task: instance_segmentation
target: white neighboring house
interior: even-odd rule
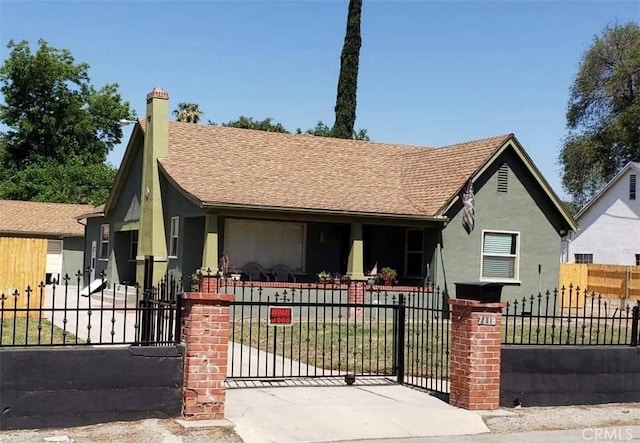
[[[640,162],[630,162],[586,205],[581,209],[575,217],[579,225],[579,232],[572,233],[562,239],[562,263],[590,263],[624,265],[640,265],[640,198],[637,182],[640,175]]]

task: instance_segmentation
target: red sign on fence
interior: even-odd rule
[[[292,325],[292,307],[270,306],[268,310],[268,325],[277,326],[288,326]]]

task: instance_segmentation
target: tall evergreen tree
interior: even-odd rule
[[[341,66],[338,83],[335,111],[335,122],[333,128],[333,137],[349,139],[353,138],[356,115],[356,105],[358,70],[359,68],[359,57],[361,45],[361,18],[362,0],[350,0],[349,5],[345,38],[341,56]]]

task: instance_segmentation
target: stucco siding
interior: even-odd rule
[[[559,222],[551,218],[545,210],[545,199],[530,175],[513,156],[505,154],[475,182],[475,229],[469,234],[463,229],[461,203],[456,204],[449,212],[450,222],[443,231],[442,252],[442,260],[439,264],[439,280],[445,283],[450,294],[455,294],[455,282],[481,281],[481,261],[483,230],[518,232],[519,236],[518,282],[506,283],[503,289],[503,300],[512,300],[547,290],[552,290],[558,285],[558,275],[560,251],[560,238],[557,229]],[[508,163],[508,192],[498,192],[497,170],[502,161]]]
[[[124,186],[122,187],[115,206],[108,216],[117,223],[138,221],[140,218],[140,198],[141,188],[142,166],[142,146],[139,146],[135,153],[131,163],[130,168],[124,182]]]
[[[640,195],[636,195],[636,200],[629,200],[629,176],[633,173],[637,173],[633,170],[629,170],[618,180],[578,218],[579,230],[568,244],[568,252],[564,258],[570,263],[575,263],[575,254],[593,254],[593,262],[601,264],[630,265],[635,265],[635,254],[640,254]]]
[[[67,237],[63,239],[62,275],[62,276],[67,275],[71,278],[70,284],[76,284],[76,275],[78,271],[83,272],[84,267],[83,263],[84,237]]]
[[[187,226],[186,219],[205,215],[205,211],[199,207],[190,200],[171,183],[161,171],[160,176],[160,185],[162,196],[165,233],[165,237],[167,244],[167,253],[169,256],[170,248],[170,240],[171,218],[179,216],[179,231],[178,252],[175,257],[169,257],[167,269],[169,273],[175,277],[180,279],[193,273],[196,269],[187,269],[186,266],[190,267],[196,262],[202,263],[202,249],[196,250],[184,246],[193,244],[194,240],[194,235],[199,241],[201,245],[204,240],[204,229],[194,231],[184,228]],[[199,254],[199,257],[194,257],[194,254]],[[189,240],[185,239],[188,235]]]

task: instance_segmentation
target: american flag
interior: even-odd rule
[[[462,195],[463,211],[463,216],[462,223],[465,230],[469,235],[474,229],[475,217],[475,204],[474,199],[473,186],[471,180],[469,180],[464,191]]]

